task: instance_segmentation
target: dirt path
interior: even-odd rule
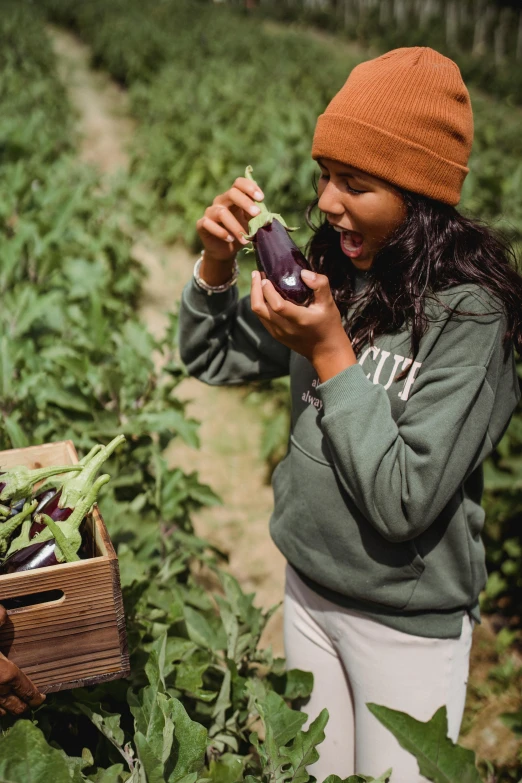
[[[279,602],[283,593],[284,560],[268,536],[268,521],[272,507],[272,491],[264,482],[265,468],[259,457],[260,427],[253,410],[243,402],[243,392],[238,389],[212,388],[190,378],[178,386],[180,399],[189,400],[187,413],[201,422],[200,434],[201,448],[196,451],[175,440],[167,452],[170,465],[179,465],[187,472],[195,471],[223,498],[223,506],[204,510],[195,516],[194,522],[197,534],[207,539],[229,554],[229,570],[240,582],[245,592],[256,592],[256,604],[267,608]],[[61,78],[67,87],[70,99],[78,114],[79,152],[82,159],[95,166],[109,178],[128,166],[128,148],[133,136],[134,124],[129,115],[127,95],[104,73],[90,69],[89,48],[68,32],[52,27],[50,33],[58,59]],[[162,334],[167,322],[167,314],[179,299],[184,285],[190,277],[195,258],[183,247],[159,245],[149,236],[141,236],[133,249],[133,255],[144,264],[149,274],[145,287],[141,313],[151,332],[156,335]],[[280,609],[271,620],[264,634],[263,644],[271,644],[276,655],[282,655],[282,614]]]

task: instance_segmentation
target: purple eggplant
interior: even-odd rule
[[[313,300],[313,292],[304,282],[301,277],[301,270],[306,269],[311,270],[309,262],[290,237],[288,228],[284,220],[280,215],[269,212],[263,202],[255,202],[261,211],[259,215],[249,222],[249,237],[253,243],[257,266],[263,277],[267,278],[282,297],[297,305],[306,306]],[[246,170],[246,177],[252,180],[252,169],[249,165]]]
[[[30,498],[23,498],[10,506],[10,512],[9,516],[13,516],[19,513],[23,508],[25,504],[29,499]]]
[[[302,269],[310,269],[309,263],[290,237],[286,228],[275,217],[271,222],[259,228],[252,239],[254,246],[257,265],[260,272],[271,282],[282,297],[296,304],[305,306],[309,304],[313,297],[313,291],[305,285],[300,274]]]
[[[35,514],[45,514],[55,521],[60,522],[69,518],[73,512],[72,508],[61,509],[58,504],[61,496],[61,490],[56,491],[48,490],[42,497],[38,496],[39,504],[35,510]],[[45,522],[38,522],[34,519],[31,526],[30,533],[30,539],[32,539],[41,531],[45,528]]]
[[[56,544],[54,540],[42,542],[37,542],[16,551],[6,560],[0,569],[0,573],[5,574],[11,574],[34,569],[46,566],[56,565],[58,561],[56,557],[55,550]]]

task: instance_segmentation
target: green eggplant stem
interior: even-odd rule
[[[255,201],[255,204],[258,206],[262,213],[270,213],[264,201]],[[252,175],[253,171],[252,166],[248,165],[245,171],[245,177],[251,181],[255,181]]]
[[[120,444],[125,441],[125,435],[118,435],[108,444],[91,457],[93,449],[87,456],[87,461],[82,467],[81,471],[78,475],[63,483],[59,503],[59,508],[70,508],[75,509],[81,497],[86,495],[89,489],[93,484],[96,475],[102,465],[111,455]]]
[[[29,523],[30,521],[30,515],[38,505],[38,501],[36,500],[31,503],[26,503],[21,511],[0,526],[0,556],[4,556],[8,548],[8,543],[11,536],[24,521],[29,517]]]
[[[66,477],[63,479],[59,479],[55,478],[48,481],[38,489],[38,493],[42,494],[52,489],[58,490],[70,477]],[[86,464],[103,448],[101,444],[97,444],[76,464],[76,466],[80,472]]]
[[[65,535],[61,526],[49,516],[41,513],[38,517],[39,521],[44,522],[50,531],[56,543],[55,553],[57,561],[74,562],[80,560],[77,551],[81,543],[81,535],[75,530],[76,535],[69,538]]]
[[[245,237],[251,241],[254,237],[258,229],[270,223],[276,218],[289,232],[295,230],[295,227],[289,227],[284,219],[280,214],[270,212],[263,201],[259,202],[255,201],[260,210],[261,210],[259,214],[251,219],[248,224],[249,235]],[[245,173],[245,177],[251,181],[255,181],[252,175],[253,170],[250,165],[246,167]]]
[[[60,522],[60,526],[64,535],[69,539],[78,531],[83,520],[90,511],[96,500],[101,487],[111,480],[109,474],[103,474],[95,481],[84,496],[80,498],[70,517],[66,520]],[[41,531],[31,540],[31,544],[51,540],[53,536],[48,525],[46,528]],[[35,520],[38,522],[46,520],[39,518],[43,515],[36,515]]]
[[[52,466],[31,470],[24,466],[15,466],[9,469],[0,476],[0,481],[6,485],[0,494],[0,502],[7,500],[14,502],[24,499],[32,494],[34,485],[42,480],[58,474],[69,472],[78,472],[82,470],[82,467],[78,465],[69,465],[67,466]]]
[[[15,552],[28,546],[32,543],[30,539],[30,532],[32,525],[32,518],[30,517],[24,520],[20,534],[16,538],[12,540],[7,553],[7,557],[10,557]]]
[[[88,464],[96,454],[98,454],[103,448],[102,444],[97,444],[92,447],[90,451],[80,460],[78,464],[84,466]]]
[[[39,495],[49,491],[50,489],[54,489],[58,490],[71,476],[66,476],[65,478],[61,479],[54,478],[49,481],[46,481],[44,485],[38,488],[38,493]],[[77,463],[76,466],[80,472],[103,447],[99,442]]]

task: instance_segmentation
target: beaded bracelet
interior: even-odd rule
[[[199,272],[203,258],[201,255],[195,263],[193,275],[195,282],[199,288],[206,292],[209,296],[213,294],[225,292],[235,285],[236,285],[237,279],[239,275],[239,267],[236,259],[234,262],[232,276],[228,281],[222,284],[215,286],[210,285],[200,277]]]

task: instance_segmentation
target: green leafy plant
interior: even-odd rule
[[[421,722],[402,712],[374,704],[367,705],[373,715],[387,728],[393,733],[403,748],[413,754],[418,761],[420,774],[437,783],[480,783],[481,779],[475,765],[475,754],[471,751],[454,744],[447,736],[448,731],[446,707],[441,707],[428,722]]]
[[[146,217],[159,211],[167,235],[192,239],[192,220],[216,189],[226,184],[237,161],[241,171],[254,150],[268,154],[259,175],[268,190],[280,194],[280,210],[301,212],[309,196],[309,142],[316,113],[341,83],[347,68],[294,34],[263,35],[260,54],[254,27],[245,19],[235,27],[227,10],[198,5],[173,1],[76,3],[71,0],[42,0],[37,5],[77,30],[93,46],[93,58],[131,88],[135,113],[148,130],[147,144],[138,143],[132,178],[113,190],[102,189],[97,175],[75,161],[71,115],[37,7],[31,3],[0,0],[0,170],[4,185],[0,199],[0,290],[3,296],[0,317],[0,448],[72,438],[81,454],[123,432],[128,446],[106,466],[113,477],[101,507],[119,558],[132,668],[131,677],[92,688],[54,694],[28,719],[1,718],[0,777],[13,783],[39,783],[47,780],[104,783],[307,782],[306,765],[316,759],[326,721],[324,712],[304,731],[304,714],[291,708],[311,693],[311,674],[286,670],[283,662],[258,644],[269,617],[220,565],[224,556],[192,533],[192,511],[220,500],[195,474],[167,465],[162,452],[174,437],[197,446],[197,423],[187,418],[175,390],[185,374],[175,355],[176,319],[173,315],[164,337],[154,339],[136,316],[144,272],[132,258],[128,190]],[[422,726],[388,715],[390,726],[399,727],[414,753],[423,751],[429,774],[440,774],[430,748],[443,743],[443,719]],[[518,143],[508,122],[490,122],[491,145],[505,145],[501,163],[491,156],[474,196],[479,204],[484,183],[511,176],[514,169],[508,148]],[[508,475],[515,469],[520,443],[516,434],[497,469]],[[517,194],[516,180],[490,197],[491,208]],[[261,100],[250,88],[262,68],[267,86]],[[281,431],[287,412],[285,382],[281,382]],[[267,437],[266,454],[274,454],[278,432]],[[151,358],[154,351],[163,359],[160,371]],[[236,136],[231,131],[230,117],[237,119]],[[514,543],[506,555],[518,558]],[[371,779],[352,776],[348,783]]]

